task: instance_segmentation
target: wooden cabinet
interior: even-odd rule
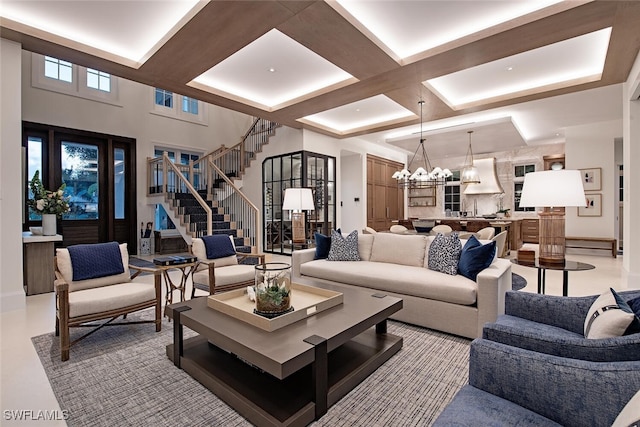
[[[522,241],[525,243],[539,243],[539,223],[538,219],[523,219],[521,227],[522,237]]]
[[[53,292],[55,277],[54,271],[55,243],[63,240],[61,235],[50,236],[34,235],[29,232],[23,232],[23,284],[26,295],[32,295],[44,293]]]
[[[398,188],[397,181],[392,178],[393,173],[403,167],[402,164],[374,156],[368,155],[367,158],[367,226],[371,227],[376,230],[388,230],[395,221],[404,218],[403,193],[402,189]]]

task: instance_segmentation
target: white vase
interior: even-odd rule
[[[57,234],[56,223],[56,214],[42,214],[42,234],[46,236],[52,236]]]

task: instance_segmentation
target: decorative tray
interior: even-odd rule
[[[291,283],[291,305],[295,310],[271,319],[252,313],[256,304],[249,299],[246,288],[208,296],[207,303],[209,307],[269,332],[276,330],[325,310],[343,303],[343,293],[300,284]]]

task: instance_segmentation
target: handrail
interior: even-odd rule
[[[163,152],[163,162],[164,176],[168,178],[168,174],[166,172],[167,166],[173,170],[174,175],[195,199],[205,211],[207,216],[207,234],[212,235],[212,210],[189,181],[183,176],[182,172],[169,158],[167,152]],[[168,193],[168,179],[163,181],[163,190],[166,196]],[[175,189],[179,188],[176,184]]]
[[[254,236],[248,235],[251,247],[261,248],[261,234],[258,230],[261,223],[260,216],[260,211],[246,196],[246,195],[237,188],[231,179],[225,175],[211,159],[210,164],[211,168],[217,172],[233,191],[221,196],[219,201],[223,206],[228,204],[227,200],[236,196],[240,197],[242,203],[238,203],[234,200],[231,200],[230,204],[235,205],[233,211],[239,219],[235,222],[239,222],[244,235],[244,230],[257,230]],[[244,226],[249,222],[253,222],[253,228]]]

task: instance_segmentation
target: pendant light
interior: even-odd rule
[[[419,100],[420,110],[420,138],[419,143],[410,162],[407,164],[410,168],[419,151],[422,156],[422,166],[418,167],[413,173],[407,168],[395,172],[391,177],[397,180],[399,187],[406,188],[435,188],[439,186],[443,187],[446,183],[446,179],[453,175],[449,169],[442,169],[439,167],[432,168],[424,145],[425,139],[423,136],[423,110],[424,100]]]
[[[474,131],[468,131],[469,137],[469,142],[467,154],[465,158],[465,164],[462,171],[461,176],[461,184],[476,184],[481,182],[477,167],[474,166],[473,161],[473,155],[471,141],[471,136]]]

